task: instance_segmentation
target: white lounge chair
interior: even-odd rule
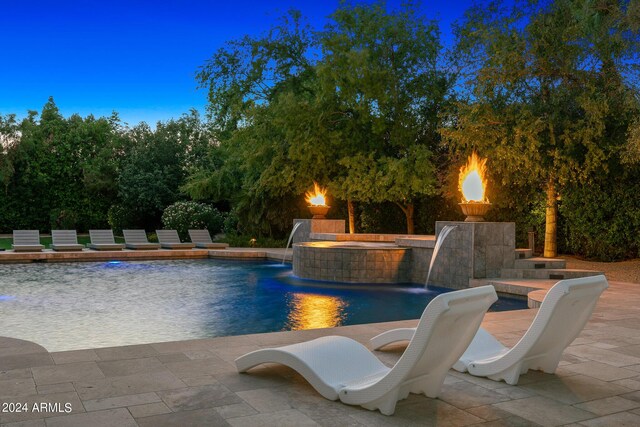
[[[44,245],[40,244],[40,236],[38,230],[13,230],[13,240],[12,247],[15,252],[31,252],[35,251],[39,252],[44,249]]]
[[[482,376],[498,381],[502,380],[511,385],[517,384],[520,375],[530,370],[539,370],[546,373],[554,373],[560,361],[562,353],[580,333],[591,316],[600,295],[609,285],[604,275],[594,276],[560,281],[551,288],[545,297],[530,327],[516,345],[511,348],[506,347],[481,327],[468,348],[453,368],[461,372],[467,371],[474,376]],[[415,328],[401,328],[385,332],[371,339],[370,346],[375,350],[397,341],[410,340],[415,332]]]
[[[83,251],[84,246],[78,243],[76,230],[52,230],[52,243],[50,247],[55,251]]]
[[[138,230],[123,230],[123,233],[125,241],[125,245],[127,249],[140,250],[154,250],[160,248],[160,244],[156,243],[150,243],[147,238],[145,230],[136,229]]]
[[[181,242],[178,234],[176,230],[156,230],[157,237],[160,244],[162,248],[171,249],[193,249],[196,245],[193,243],[185,243]]]
[[[364,346],[352,339],[339,336],[329,336],[302,343],[276,348],[262,349],[247,354],[235,360],[239,373],[263,363],[279,363],[290,367],[297,371],[324,397],[331,400],[339,399],[346,404],[359,405],[371,410],[379,409],[385,415],[392,415],[397,401],[406,398],[409,393],[424,393],[427,397],[437,398],[447,373],[463,352],[475,334],[486,311],[497,298],[492,285],[442,294],[433,299],[423,312],[414,336],[405,352],[392,368],[387,367]]]
[[[100,251],[103,250],[122,250],[125,246],[124,244],[116,243],[112,229],[105,229],[103,230],[89,230],[90,237],[91,243],[87,244],[87,248]]]
[[[188,230],[191,241],[195,244],[197,248],[216,249],[224,249],[230,246],[226,243],[213,243],[209,232],[206,228],[201,230]]]

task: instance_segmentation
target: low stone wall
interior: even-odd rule
[[[317,219],[294,219],[293,224],[294,228],[298,223],[300,224],[293,237],[293,243],[304,242],[312,240],[310,236],[313,233],[345,233],[345,220]]]
[[[457,229],[451,232],[441,247],[430,278],[430,282],[436,285],[459,289],[469,287],[469,279],[500,277],[500,271],[505,268],[513,268],[515,257],[515,223],[505,222],[463,222],[437,221],[436,226],[436,234],[440,232],[445,225],[456,225]]]
[[[64,251],[58,252],[48,249],[46,249],[41,252],[24,252],[4,251],[0,252],[0,263],[20,263],[43,262],[82,262],[144,260],[183,259],[204,259],[209,257],[210,250],[206,249],[170,250],[163,249],[153,250],[130,250],[126,249],[119,251],[97,251],[85,249],[81,251]]]
[[[293,262],[293,272],[297,277],[318,280],[359,283],[425,283],[436,241],[435,236],[417,236],[374,234],[350,234],[326,231],[333,227],[340,229],[344,224],[328,220],[295,220],[303,223],[295,238]],[[443,243],[433,267],[429,282],[434,285],[458,289],[469,287],[469,279],[478,279],[490,277],[499,277],[501,270],[513,267],[515,259],[515,223],[495,222],[456,222],[440,221],[435,224],[437,235],[446,224],[458,226]]]
[[[411,282],[411,248],[402,248],[392,244],[353,242],[349,243],[335,242],[307,242],[294,244],[293,249],[293,274],[298,277],[315,280],[354,283],[406,283]]]

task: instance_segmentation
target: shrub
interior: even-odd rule
[[[125,208],[120,205],[112,205],[109,209],[107,214],[108,220],[109,225],[116,235],[122,235],[123,228],[127,227],[129,220],[130,216],[128,212]]]
[[[220,232],[222,228],[224,220],[224,216],[219,211],[213,207],[205,204],[189,201],[185,202],[177,202],[167,207],[162,216],[162,223],[165,229],[176,229],[182,240],[187,238],[189,229],[207,229],[212,236]]]
[[[54,209],[50,214],[50,221],[51,229],[75,229],[78,221],[78,214],[74,211],[70,209]]]
[[[565,236],[567,249],[572,252],[588,258],[604,261],[619,260],[638,257],[640,247],[640,235],[638,231],[640,227],[640,185],[637,177],[617,177],[602,183],[595,183],[588,186],[571,188],[564,193],[560,211],[566,221],[566,229]]]
[[[276,239],[269,237],[254,237],[250,235],[227,234],[220,241],[228,244],[232,247],[247,247],[270,248],[284,248],[286,244],[286,239]]]
[[[239,219],[236,211],[232,210],[225,215],[223,225],[222,231],[226,234],[238,234],[238,227]]]

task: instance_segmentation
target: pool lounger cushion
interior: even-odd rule
[[[44,249],[44,245],[40,244],[40,238],[38,230],[13,230],[13,242],[12,247],[15,252],[39,252]]]
[[[277,348],[262,349],[241,356],[235,361],[238,372],[244,372],[263,363],[279,363],[290,367],[299,373],[324,397],[330,400],[340,399],[343,403],[362,406],[370,410],[378,409],[385,415],[393,415],[397,401],[408,397],[409,393],[422,394],[434,398],[438,396],[448,371],[466,349],[477,331],[488,308],[498,299],[493,286],[474,288],[440,294],[431,301],[424,311],[412,339],[404,353],[393,367],[387,367],[363,345],[352,339],[341,336],[328,336],[305,342]]]
[[[185,243],[181,242],[178,234],[176,230],[155,230],[159,241],[162,248],[169,249],[193,249],[196,245],[193,243]]]
[[[88,243],[86,247],[93,250],[102,251],[119,251],[121,250],[126,246],[123,244],[116,243],[112,244],[98,244]]]
[[[125,244],[126,248],[136,250],[155,250],[160,248],[160,244],[156,243],[149,243],[146,234],[145,230],[123,230],[125,240]]]
[[[467,349],[452,368],[463,373],[468,371],[470,375],[485,377],[497,381],[504,380],[507,384],[516,385],[520,375],[525,373],[530,369],[552,374],[557,368],[564,351],[581,332],[588,321],[601,294],[609,285],[604,275],[593,276],[559,281],[547,293],[532,323],[521,339],[511,348],[505,347],[487,331],[480,328]],[[386,331],[370,340],[370,347],[376,350],[394,342],[411,339],[417,329],[411,328],[402,328]]]
[[[106,230],[89,230],[90,238],[92,242],[86,245],[90,249],[101,251],[113,251],[122,250],[125,246],[124,244],[116,243],[112,230],[108,229]]]
[[[82,251],[85,247],[77,242],[77,234],[75,230],[52,230],[52,245],[49,247],[55,251]]]
[[[191,240],[195,244],[197,248],[214,249],[225,249],[230,246],[226,243],[213,243],[211,237],[207,229],[203,229],[201,230],[188,230],[189,235]]]

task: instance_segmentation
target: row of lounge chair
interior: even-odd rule
[[[87,244],[87,248],[100,251],[105,250],[109,251],[127,249],[139,250],[172,249],[191,249],[195,248],[216,249],[227,248],[227,244],[213,242],[207,229],[197,230],[189,230],[190,242],[181,242],[177,230],[156,230],[159,243],[149,243],[145,230],[123,230],[125,244],[116,243],[112,229],[105,230],[89,230],[91,243]],[[13,249],[17,252],[30,252],[43,250],[45,246],[40,243],[40,234],[38,230],[14,230],[13,235]],[[76,230],[52,230],[52,243],[50,247],[55,251],[80,251],[84,249],[83,245],[78,243]]]
[[[432,399],[438,397],[449,369],[516,385],[520,376],[531,369],[553,374],[558,366],[563,352],[580,333],[590,318],[601,294],[609,286],[604,275],[588,277],[558,281],[547,293],[535,318],[523,337],[511,348],[506,347],[480,326],[486,311],[497,298],[494,286],[484,286],[441,294],[432,300],[424,311],[416,328],[404,328],[387,331],[371,339],[369,343],[372,349],[377,350],[397,341],[409,341],[407,348],[393,367],[387,367],[363,345],[352,339],[340,336],[328,336],[305,342],[277,348],[258,349],[235,360],[238,372],[246,372],[256,366],[266,363],[277,363],[291,367],[303,376],[324,398],[379,411],[386,415],[393,415],[397,401],[407,398],[409,393],[424,394]]]

